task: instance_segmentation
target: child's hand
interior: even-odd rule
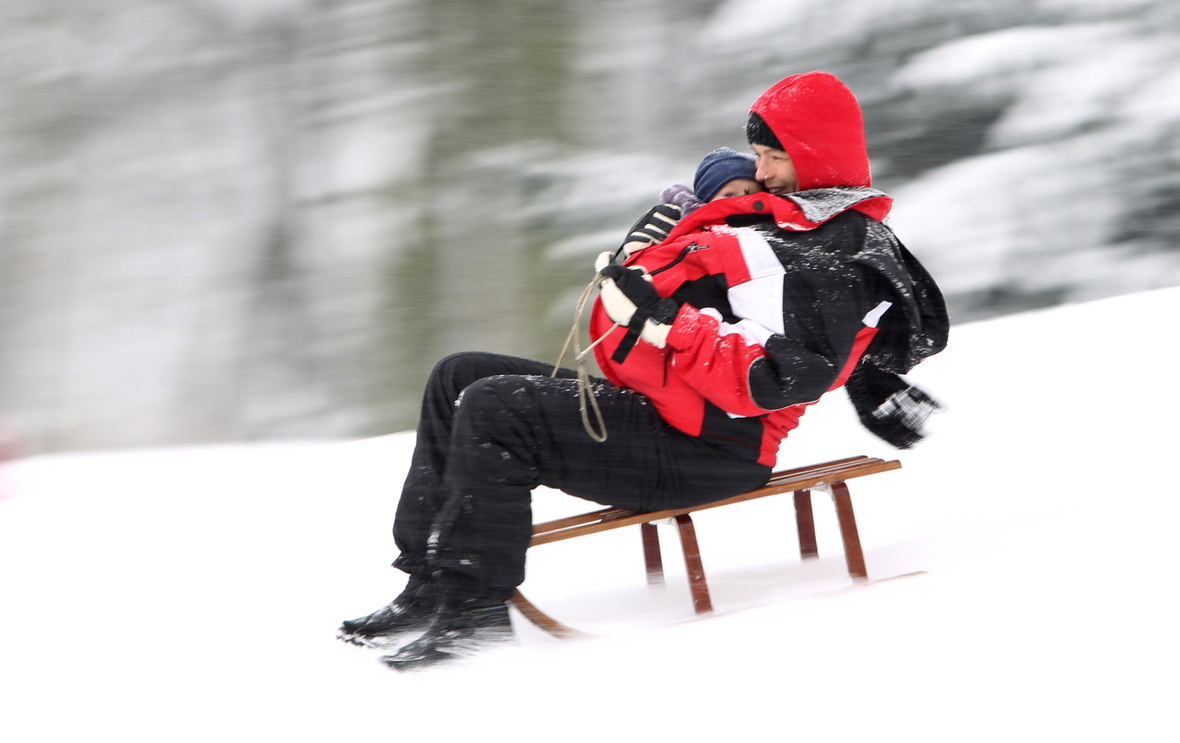
[[[651,209],[635,223],[623,244],[615,253],[614,258],[615,262],[621,263],[634,253],[645,248],[663,241],[682,217],[683,212],[680,207],[672,204],[660,204]]]

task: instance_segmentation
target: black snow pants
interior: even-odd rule
[[[393,531],[400,554],[393,565],[413,575],[443,568],[467,574],[489,590],[510,592],[524,580],[526,551],[532,534],[531,491],[535,486],[546,485],[601,504],[639,510],[684,507],[717,500],[763,486],[772,470],[757,463],[757,445],[690,436],[666,424],[645,396],[596,378],[592,386],[605,420],[608,439],[600,444],[587,434],[581,418],[574,370],[562,369],[552,378],[552,364],[487,353],[463,353],[444,358],[432,371],[424,395],[414,455],[398,506]]]

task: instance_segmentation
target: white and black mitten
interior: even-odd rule
[[[599,274],[604,277],[600,287],[600,297],[604,308],[612,320],[629,328],[628,337],[620,345],[613,356],[621,363],[639,337],[657,348],[664,348],[673,323],[680,309],[680,302],[670,298],[662,297],[657,293],[647,272],[640,266],[627,267],[612,264],[599,267]]]
[[[682,207],[672,204],[660,204],[651,209],[635,223],[621,247],[615,252],[614,261],[621,263],[637,251],[663,241],[680,220],[683,214]]]

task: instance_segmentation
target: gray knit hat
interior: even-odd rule
[[[725,146],[706,155],[699,164],[693,186],[697,198],[706,203],[727,183],[735,179],[755,179],[756,167],[753,155],[737,152]]]

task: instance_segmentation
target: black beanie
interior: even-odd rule
[[[751,111],[745,129],[748,143],[752,145],[756,144],[780,150],[784,150],[777,137],[760,115]]]

